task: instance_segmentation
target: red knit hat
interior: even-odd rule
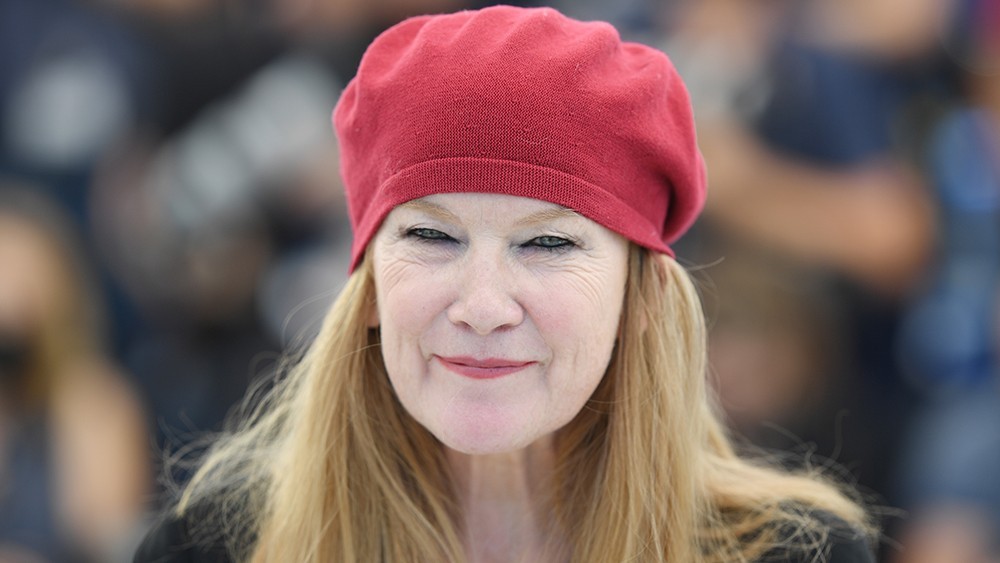
[[[529,9],[499,6],[479,10],[407,19],[381,34],[366,50],[355,78],[347,86],[332,116],[340,142],[341,164],[354,236],[351,271],[358,265],[369,242],[393,206],[434,193],[487,192],[535,198],[570,208],[646,248],[674,255],[668,246],[691,225],[704,204],[706,179],[703,161],[697,148],[689,94],[666,54],[643,45],[623,42],[609,23],[575,21],[550,8]]]

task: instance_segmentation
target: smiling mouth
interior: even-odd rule
[[[434,356],[444,367],[453,372],[472,379],[494,379],[515,373],[537,363],[533,361],[524,362],[514,360],[493,358],[479,359],[468,357],[450,357]]]

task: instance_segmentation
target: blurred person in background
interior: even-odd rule
[[[273,38],[265,42],[262,32],[254,35],[219,17],[220,4],[213,2],[175,2],[173,11],[156,2],[114,3],[91,0],[6,0],[0,3],[0,162],[0,173],[30,184],[30,190],[52,196],[68,211],[83,255],[95,257],[93,291],[86,297],[109,303],[108,328],[110,346],[144,395],[154,421],[174,421],[183,414],[155,410],[175,396],[204,397],[210,406],[198,405],[194,410],[224,411],[229,405],[220,403],[243,393],[240,386],[231,395],[198,393],[201,388],[217,389],[215,381],[222,378],[222,388],[233,380],[201,370],[156,371],[162,386],[150,386],[150,370],[186,367],[178,362],[144,363],[149,347],[173,349],[160,329],[166,322],[148,313],[142,290],[134,292],[136,276],[122,276],[116,260],[119,244],[132,249],[142,238],[115,228],[99,197],[119,197],[124,205],[134,204],[138,186],[123,186],[121,194],[108,194],[100,189],[104,178],[119,168],[132,170],[141,166],[140,150],[172,136],[224,91],[236,84],[276,50]],[[155,287],[168,286],[177,262],[162,246],[149,245],[143,264],[158,264]],[[239,273],[237,264],[253,262],[254,254],[239,252],[253,246],[245,243],[226,255],[232,272]],[[225,244],[204,241],[205,255],[219,257]],[[132,238],[109,245],[108,231]],[[200,263],[200,271],[218,279],[217,270]],[[246,355],[237,372],[245,377],[250,365]],[[206,305],[224,310],[226,299]],[[150,443],[139,444],[147,462]],[[183,335],[179,340],[197,340],[201,334]],[[188,288],[176,280],[175,293]],[[254,354],[261,347],[254,341]]]
[[[5,0],[0,3],[0,175],[21,182],[57,200],[80,235],[79,245],[95,256],[89,212],[93,173],[107,153],[121,142],[140,118],[149,113],[154,95],[147,82],[149,70],[141,40],[118,17],[91,0]],[[94,260],[95,292],[107,305],[109,350],[117,354],[126,347],[129,339],[139,328],[132,306],[100,262]]]
[[[899,468],[899,494],[914,515],[907,525],[903,551],[893,560],[902,563],[992,563],[1000,560],[1000,363],[1000,3],[995,0],[964,0],[944,43],[960,78],[960,96],[937,117],[925,150],[928,173],[938,205],[941,231],[931,272],[905,318],[899,346],[907,378],[923,397],[915,423],[907,435],[905,453]]]
[[[119,560],[130,547],[152,485],[145,418],[133,388],[105,352],[103,319],[83,253],[76,245],[71,226],[55,205],[41,195],[4,184],[0,188],[0,561],[98,562]]]
[[[699,141],[712,172],[705,218],[691,243],[702,248],[688,254],[701,264],[746,253],[767,259],[733,260],[737,264],[717,267],[721,278],[758,279],[756,290],[729,279],[719,281],[735,292],[719,292],[721,315],[712,329],[713,363],[722,400],[736,426],[757,444],[794,446],[816,459],[831,457],[847,466],[860,484],[890,505],[899,503],[893,472],[916,400],[914,389],[905,381],[896,351],[900,323],[927,273],[937,228],[936,205],[919,164],[917,147],[926,141],[927,108],[949,88],[941,70],[939,39],[953,8],[953,0],[817,0],[806,2],[775,0],[709,0],[700,2],[677,2],[664,12],[667,48],[690,83],[699,123]],[[772,271],[737,275],[734,270],[777,265]],[[723,315],[735,310],[746,312],[737,323]]]
[[[697,90],[698,110],[703,119],[699,138],[709,160],[719,163],[712,178],[713,194],[708,208],[711,224],[785,254],[801,262],[840,273],[869,292],[892,300],[902,297],[921,272],[934,234],[931,204],[897,137],[909,103],[921,92],[923,70],[935,52],[939,26],[949,0],[923,0],[899,4],[893,0],[856,1],[820,0],[804,3],[779,0],[710,0],[703,2],[681,2],[670,14],[671,35],[668,44],[677,53]]]
[[[808,457],[815,452],[834,452],[839,448],[836,423],[840,411],[850,404],[850,392],[858,385],[846,346],[842,314],[837,308],[836,294],[828,279],[774,254],[767,254],[752,245],[741,245],[730,240],[708,241],[703,230],[701,244],[725,245],[726,259],[709,268],[704,291],[707,310],[712,320],[709,349],[713,380],[729,423],[743,439],[772,451],[788,451],[781,461],[794,467],[823,462]]]

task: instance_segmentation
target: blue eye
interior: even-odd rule
[[[421,228],[412,228],[406,231],[405,235],[423,242],[454,241],[454,239],[445,233],[435,229],[429,228]]]
[[[521,246],[551,251],[567,251],[578,245],[573,241],[562,237],[554,236],[541,236],[530,240]]]

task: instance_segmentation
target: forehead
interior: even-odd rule
[[[507,222],[519,224],[538,223],[566,219],[575,219],[591,222],[576,211],[553,203],[531,198],[501,194],[475,193],[436,194],[413,200],[400,205],[392,212],[396,214],[420,214],[451,222]]]

